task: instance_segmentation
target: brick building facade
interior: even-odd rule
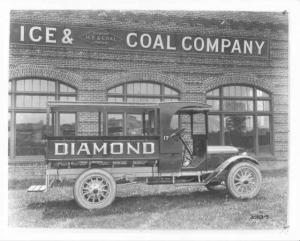
[[[94,101],[110,101],[120,98],[124,101],[134,100],[142,101],[141,93],[131,96],[127,92],[123,92],[132,82],[160,88],[160,97],[151,97],[153,101],[177,98],[181,100],[206,102],[213,105],[210,122],[212,126],[210,140],[212,145],[233,145],[237,142],[260,159],[277,160],[288,160],[288,15],[281,13],[220,12],[170,12],[160,11],[156,12],[82,11],[11,11],[10,61],[9,120],[9,171],[11,177],[24,177],[41,176],[43,172],[43,157],[40,144],[42,127],[46,110],[46,100],[60,99]],[[131,45],[139,44],[137,36],[144,33],[158,34],[182,36],[202,36],[196,44],[192,45],[191,38],[186,38],[186,45],[181,47],[201,49],[202,40],[208,40],[207,36],[211,36],[213,40],[220,38],[218,43],[234,38],[241,42],[253,40],[251,51],[255,46],[255,40],[265,41],[266,53],[261,56],[249,54],[238,54],[244,50],[237,47],[228,54],[220,50],[213,53],[203,53],[199,51],[163,51],[161,42],[155,42],[161,50],[145,49],[117,48],[106,41],[121,41],[113,30],[129,33],[133,32]],[[99,117],[81,112],[74,120],[76,135],[98,135]],[[71,36],[75,44],[59,45],[55,38],[59,36],[54,31],[60,29],[73,31]],[[106,37],[109,32],[114,37],[99,44],[94,38],[103,38],[103,30]],[[25,144],[31,142],[37,146],[36,152],[30,152]],[[82,45],[75,46],[80,36]],[[47,26],[51,28],[46,37],[45,32]],[[173,90],[178,96],[174,97],[169,90]],[[233,123],[239,123],[241,127],[235,127]],[[121,92],[115,90],[122,85]],[[38,120],[33,120],[31,116],[36,116]],[[48,88],[53,84],[53,90]],[[43,85],[49,86],[43,90]]]

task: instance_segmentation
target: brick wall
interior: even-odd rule
[[[149,80],[167,84],[181,90],[181,100],[205,102],[205,94],[208,90],[224,84],[250,84],[266,90],[272,93],[273,115],[274,150],[275,157],[279,160],[286,160],[288,155],[288,54],[287,17],[279,13],[228,13],[203,12],[199,13],[179,12],[142,12],[70,11],[63,12],[51,11],[44,13],[37,11],[28,12],[11,11],[11,21],[18,23],[53,24],[57,25],[62,24],[69,25],[114,27],[150,31],[170,31],[206,34],[224,36],[268,38],[270,42],[270,60],[265,60],[248,57],[228,57],[212,55],[205,56],[159,53],[120,51],[122,52],[91,49],[70,49],[36,46],[23,46],[11,45],[10,52],[10,78],[25,77],[48,77],[64,81],[78,88],[78,100],[105,101],[107,89],[124,82],[138,80]],[[82,112],[78,117],[78,135],[91,135],[98,132],[98,116]],[[12,166],[11,170],[18,172],[18,166]],[[225,26],[219,24],[225,18]]]

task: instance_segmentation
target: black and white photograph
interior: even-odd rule
[[[92,9],[73,9],[13,8],[9,10],[7,62],[6,94],[8,101],[3,115],[7,114],[8,141],[3,137],[6,146],[7,170],[7,228],[13,230],[75,230],[176,231],[234,230],[241,231],[273,231],[289,232],[289,215],[294,211],[289,207],[290,183],[290,121],[290,12],[287,7],[277,11],[183,9],[125,9],[119,8],[105,9],[98,6]]]

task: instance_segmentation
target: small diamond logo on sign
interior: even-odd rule
[[[121,41],[122,39],[118,36],[109,32],[110,31],[100,30],[94,30],[86,33],[79,37],[81,37],[81,38],[89,43],[100,45],[112,45],[117,43]]]

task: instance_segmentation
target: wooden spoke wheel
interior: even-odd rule
[[[78,205],[86,209],[101,209],[106,207],[110,205],[113,201],[115,197],[116,193],[116,183],[112,176],[107,172],[103,170],[99,169],[90,169],[79,176],[75,183],[73,193],[74,191],[74,196],[76,201]]]
[[[252,198],[256,196],[260,190],[262,182],[262,177],[260,171],[256,165],[251,163],[246,162],[242,162],[233,166],[229,171],[226,184],[227,184],[227,188],[232,197],[242,199],[247,199]]]

